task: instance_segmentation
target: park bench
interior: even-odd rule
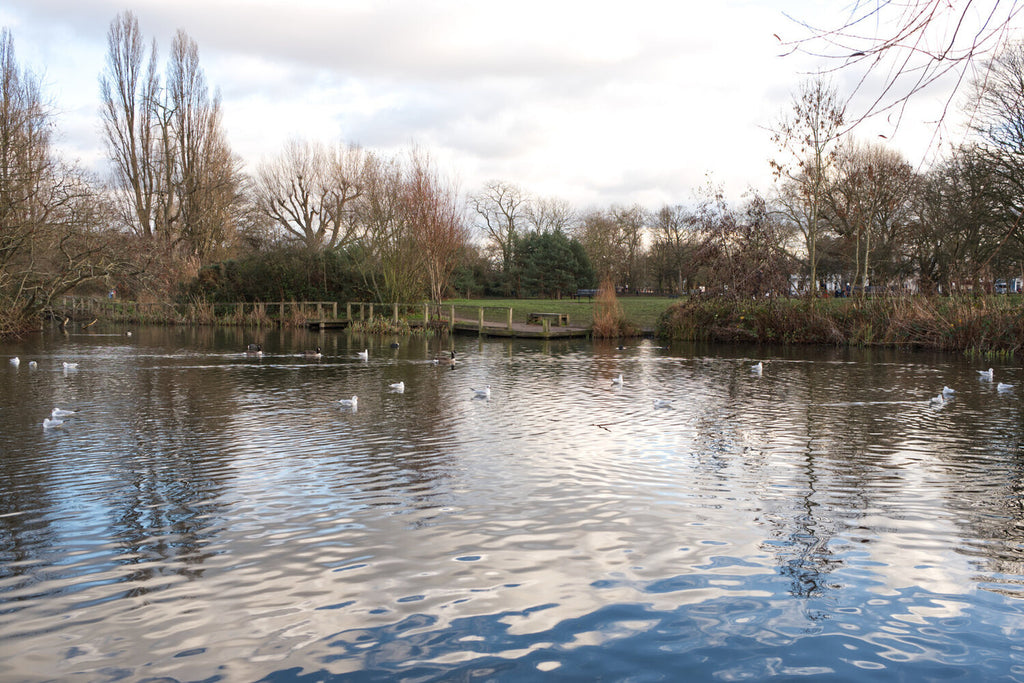
[[[581,298],[586,297],[591,299],[597,294],[599,290],[595,289],[578,289],[576,292],[576,298]]]
[[[529,313],[527,320],[527,324],[542,324],[544,320],[548,320],[550,324],[566,326],[569,324],[569,318],[568,314],[562,313]]]

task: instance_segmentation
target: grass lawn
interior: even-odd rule
[[[485,320],[499,322],[507,319],[507,310],[513,308],[513,322],[525,322],[530,313],[567,313],[572,324],[592,325],[594,301],[585,298],[580,300],[564,299],[453,299],[444,301],[446,305],[456,306],[456,316],[476,318],[479,308],[484,307]],[[679,298],[657,297],[627,297],[618,298],[625,319],[644,330],[654,330],[661,314],[671,305],[679,302]]]

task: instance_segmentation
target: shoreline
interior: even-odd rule
[[[946,297],[913,295],[859,299],[782,299],[758,300],[692,299],[673,305],[660,317],[658,335],[666,340],[732,343],[811,344],[841,346],[912,348],[969,353],[1013,355],[1024,347],[1024,309],[1018,296]]]

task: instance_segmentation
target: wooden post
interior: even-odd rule
[[[550,334],[550,319],[546,317],[542,319],[542,329],[544,334],[546,335]]]
[[[322,324],[323,319],[322,306],[322,302],[318,301],[316,303],[316,310],[317,318]]]
[[[478,307],[478,333],[482,334],[484,325],[484,311],[483,307]]]
[[[450,333],[454,332],[455,326],[455,306],[451,304],[450,311],[450,316],[449,331]]]
[[[371,322],[373,321],[374,313],[374,304],[370,302],[369,307],[369,318]]]
[[[430,304],[425,302],[424,307],[424,314],[423,318],[424,322],[423,325],[425,330],[429,328],[430,318]]]
[[[337,315],[337,311],[338,305],[337,301],[333,301],[332,304],[332,318],[336,320],[338,316]]]
[[[510,332],[513,328],[513,308],[509,307],[508,311],[507,322],[507,328]]]
[[[398,303],[393,303],[393,323],[397,326],[399,319],[399,307]]]
[[[346,302],[346,317],[347,321],[351,323],[352,319],[352,306],[351,302]]]
[[[285,317],[285,301],[280,301],[279,304],[279,322],[283,324]]]

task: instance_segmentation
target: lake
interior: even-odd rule
[[[614,343],[359,336],[342,332],[148,327],[45,334],[0,349],[0,681],[682,680],[1024,680],[1024,370],[1017,361],[886,350],[659,345],[651,339]],[[45,427],[54,407],[74,412]],[[245,355],[248,343],[263,344],[262,358]],[[993,365],[992,381],[976,372]],[[319,345],[323,358],[303,357]]]

